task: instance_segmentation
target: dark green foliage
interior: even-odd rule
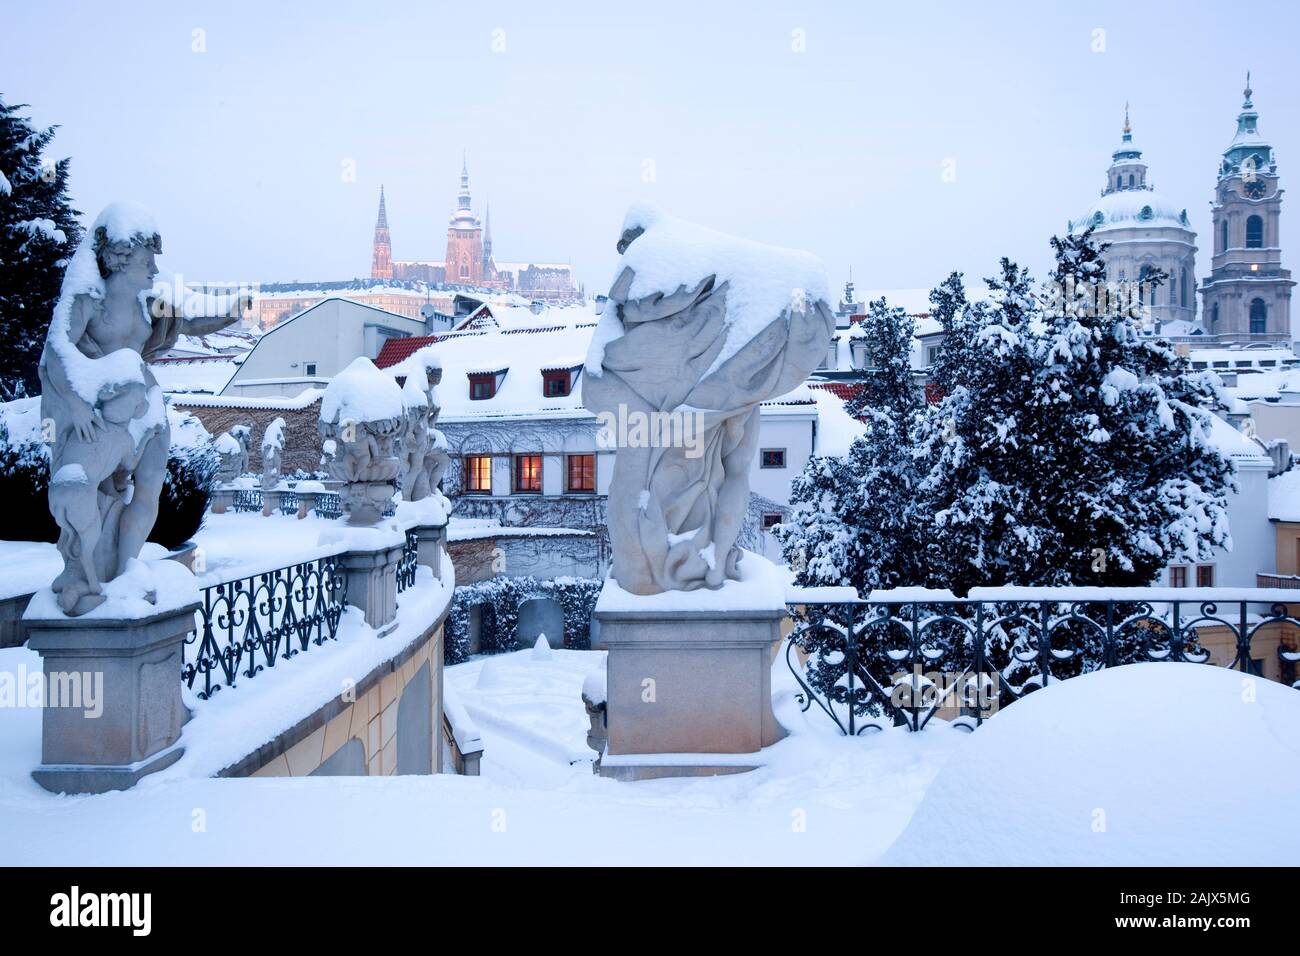
[[[47,161],[43,155],[57,127],[36,130],[27,117],[18,114],[26,105],[8,105],[0,98],[0,229],[0,401],[40,393],[37,368],[47,329],[58,297],[66,264],[80,240],[79,212],[71,207],[67,193],[69,160]]]

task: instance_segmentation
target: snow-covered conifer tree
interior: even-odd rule
[[[18,114],[24,105],[9,105],[0,99],[0,401],[39,392],[37,366],[50,319],[59,294],[65,265],[80,240],[79,212],[71,207],[67,194],[68,159],[50,162],[42,157],[57,127],[35,129],[28,118]]]
[[[1229,544],[1225,495],[1232,486],[1232,466],[1209,440],[1210,411],[1218,396],[1211,375],[1188,373],[1186,362],[1162,344],[1140,336],[1130,297],[1107,283],[1100,248],[1086,235],[1053,241],[1057,265],[1042,298],[1031,295],[1029,275],[1004,259],[1000,278],[989,282],[994,302],[974,338],[976,346],[952,393],[931,409],[918,433],[917,452],[925,471],[918,506],[932,514],[939,554],[946,556],[945,576],[958,594],[978,585],[1147,584],[1169,561],[1207,559],[1215,546]]]

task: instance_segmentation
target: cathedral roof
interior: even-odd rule
[[[1069,223],[1070,233],[1080,233],[1093,224],[1099,233],[1122,228],[1166,228],[1171,227],[1189,230],[1190,226],[1186,210],[1153,189],[1116,190],[1103,195],[1080,216]]]
[[[1077,234],[1092,226],[1098,233],[1127,228],[1175,228],[1191,231],[1185,208],[1167,199],[1146,183],[1147,166],[1142,160],[1142,151],[1134,144],[1128,108],[1126,103],[1121,145],[1113,152],[1111,170],[1108,174],[1108,188],[1081,216],[1068,222],[1069,232]],[[1127,186],[1122,181],[1130,170],[1133,175],[1127,175]]]

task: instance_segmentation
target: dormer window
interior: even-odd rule
[[[470,399],[474,401],[488,400],[494,398],[499,389],[508,369],[500,369],[498,370],[484,370],[468,372]]]
[[[543,372],[543,393],[545,397],[563,397],[569,395],[570,391],[569,373],[560,371]]]
[[[543,396],[549,398],[565,397],[571,394],[578,374],[583,366],[578,365],[571,367],[549,367],[541,369]]]

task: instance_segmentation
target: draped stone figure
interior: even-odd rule
[[[806,255],[758,246],[655,215],[629,216],[617,247],[625,259],[608,296],[583,378],[582,401],[601,421],[601,444],[618,449],[607,502],[613,577],[624,590],[641,595],[716,587],[735,577],[742,552],[736,544],[749,498],[749,473],[758,448],[759,404],[799,387],[824,356],[834,331],[834,318],[822,297],[792,286],[783,297],[762,299],[752,292],[765,279],[761,266],[746,269],[744,256],[754,248],[778,263],[790,261],[811,272]],[[690,281],[647,288],[637,277],[638,261],[653,271],[693,270]],[[701,240],[675,249],[660,239],[638,260],[636,244],[653,238],[655,229],[679,228],[682,235]],[[744,302],[744,314],[734,314],[733,297]],[[744,283],[745,296],[737,295],[737,283]]]
[[[430,445],[424,459],[424,466],[427,472],[426,482],[430,493],[437,491],[440,483],[450,463],[446,438],[440,430],[436,428],[441,409],[436,389],[441,382],[443,373],[441,365],[425,365],[425,373],[428,386],[426,393],[429,406],[428,420],[427,420]]]
[[[403,400],[405,412],[405,421],[400,441],[399,458],[402,464],[400,483],[403,499],[409,502],[419,501],[428,496],[430,491],[425,460],[431,449],[429,427],[430,410],[427,389],[421,388],[416,376],[409,376],[403,388]]]
[[[252,425],[237,425],[231,427],[229,431],[220,435],[213,445],[219,456],[219,462],[215,477],[217,483],[223,485],[237,478],[248,470]]]
[[[261,487],[264,494],[274,490],[280,482],[283,463],[285,419],[278,417],[265,429],[261,445],[262,464]]]
[[[121,574],[130,560],[137,557],[155,522],[171,444],[163,395],[147,363],[173,346],[180,334],[203,335],[233,324],[251,304],[246,297],[237,298],[228,314],[215,317],[186,317],[180,304],[151,295],[162,241],[148,214],[134,205],[119,203],[105,208],[69,262],[40,362],[42,418],[55,424],[50,467],[49,506],[60,528],[58,547],[65,566],[52,586],[66,615],[82,615],[105,601],[102,585]]]

